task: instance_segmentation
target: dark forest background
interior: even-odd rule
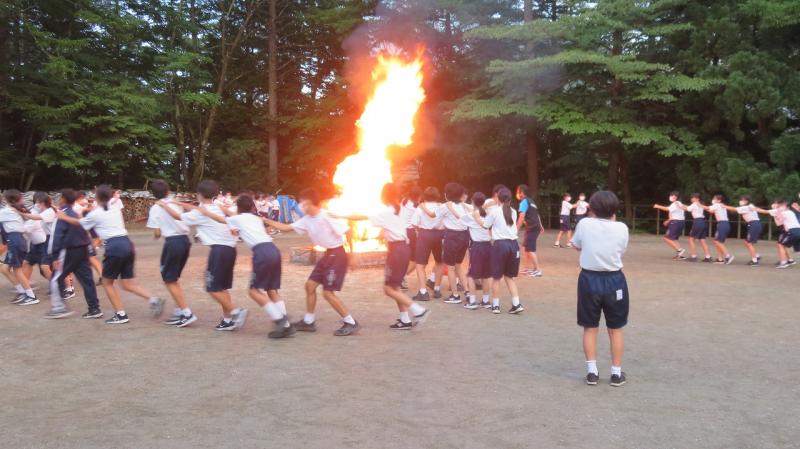
[[[308,184],[328,188],[336,164],[354,150],[354,125],[368,89],[370,53],[387,41],[413,53],[419,44],[425,45],[427,95],[416,144],[398,156],[399,163],[419,163],[423,185],[459,180],[473,189],[485,189],[497,182],[531,184],[540,196],[609,187],[629,204],[663,198],[668,190],[753,194],[757,202],[779,195],[794,196],[800,188],[800,0],[610,0],[594,2],[539,0],[337,0],[4,0],[0,5],[0,188],[51,189],[67,186],[87,188],[104,181],[125,188],[142,188],[149,178],[162,177],[187,190],[204,177],[216,178],[229,190],[293,191]]]

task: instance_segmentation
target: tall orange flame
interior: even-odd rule
[[[405,147],[411,144],[415,129],[415,117],[426,95],[422,86],[423,76],[422,71],[423,63],[419,56],[410,63],[396,56],[379,55],[372,76],[374,88],[357,123],[359,152],[349,156],[337,166],[333,181],[340,191],[340,195],[330,201],[328,206],[333,212],[343,215],[369,215],[383,208],[380,196],[383,185],[392,182],[391,163],[387,154],[390,147]],[[362,252],[378,248],[376,239],[379,230],[373,229],[366,223],[359,223],[356,228],[353,250]]]

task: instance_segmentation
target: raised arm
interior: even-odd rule
[[[766,215],[770,215],[770,211],[768,210],[757,207],[754,206],[754,210],[758,213]]]
[[[332,212],[328,212],[328,215],[333,218],[340,219],[350,220],[355,221],[360,221],[369,220],[369,217],[365,215],[360,215],[356,214],[350,215],[342,215],[336,214]]]
[[[731,212],[735,212],[738,213],[738,209],[734,207],[730,206],[726,204],[722,204],[721,202],[721,206],[725,208],[726,209]]]
[[[654,204],[653,207],[655,209],[661,210],[662,211],[669,212],[669,208],[658,204]]]
[[[288,231],[293,231],[294,229],[291,225],[275,221],[267,218],[261,217],[263,222],[272,227],[281,231],[290,232]]]

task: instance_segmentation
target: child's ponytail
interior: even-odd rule
[[[502,205],[502,209],[504,217],[506,224],[510,226],[514,224],[514,221],[512,211],[510,204],[511,198],[511,192],[506,187],[498,192],[498,198]]]
[[[109,203],[113,195],[113,192],[110,186],[106,184],[104,184],[97,187],[95,193],[95,197],[98,203],[102,206],[105,211],[108,211]]]

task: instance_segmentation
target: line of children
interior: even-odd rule
[[[23,305],[36,305],[39,301],[31,288],[30,281],[26,275],[23,266],[28,250],[28,243],[25,237],[25,219],[22,214],[27,212],[24,206],[21,191],[10,189],[4,193],[6,205],[0,209],[0,225],[3,229],[7,246],[4,264],[0,268],[12,282],[17,293],[12,303]]]

